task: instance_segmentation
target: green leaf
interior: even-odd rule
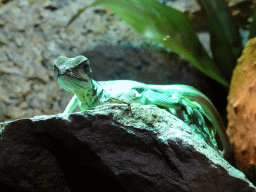
[[[256,37],[256,11],[254,14],[252,23],[250,25],[250,32],[249,39],[251,39],[255,37]]]
[[[228,7],[226,0],[197,0],[205,12],[207,17],[210,31],[211,43],[211,48],[213,56],[213,60],[216,66],[220,69],[222,69],[222,75],[227,77],[229,82],[230,78],[231,80],[232,72],[236,65],[237,60],[241,55],[243,47],[242,46],[241,38],[239,34],[238,28],[236,28],[232,19],[232,15]]]
[[[89,6],[94,6],[103,4],[129,23],[139,32],[145,36],[156,40],[161,43],[166,47],[179,54],[183,56],[200,70],[204,73],[217,81],[226,86],[230,86],[227,80],[221,76],[220,70],[216,67],[211,59],[201,44],[194,30],[189,22],[188,18],[182,13],[170,7],[161,4],[153,0],[101,0],[95,2]]]
[[[76,19],[80,16],[80,14],[84,12],[89,6],[86,6],[81,9],[79,9],[77,13],[75,13],[77,14],[73,16],[70,20],[66,26],[67,27]]]

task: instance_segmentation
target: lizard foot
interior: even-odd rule
[[[162,93],[153,91],[149,89],[146,89],[142,94],[141,103],[145,105],[146,104],[147,105],[151,104],[156,105],[159,107],[164,108],[168,111],[173,114],[173,110],[175,115],[183,120],[186,124],[191,125],[195,125],[200,128],[201,131],[207,138],[208,136],[207,140],[211,139],[214,135],[212,131],[208,130],[205,120],[209,118],[208,117],[202,107],[197,103],[198,102],[192,101],[181,94],[177,92],[171,95],[169,95]]]
[[[175,105],[175,109],[177,110],[182,109],[183,111],[183,115],[185,119],[186,123],[190,124],[191,122],[201,127],[205,127],[205,121],[204,116],[207,117],[206,114],[201,106],[196,102],[192,101],[178,93],[176,93],[172,95],[172,102],[174,101],[178,103],[180,105]]]

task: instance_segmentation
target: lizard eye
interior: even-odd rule
[[[89,67],[86,63],[84,66],[83,64],[83,69],[85,69],[85,70],[89,68]]]
[[[81,65],[81,67],[85,73],[86,72],[90,69],[88,68],[90,68],[88,62],[87,61],[83,61],[80,65]]]

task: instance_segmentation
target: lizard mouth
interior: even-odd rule
[[[88,80],[81,77],[77,75],[69,75],[69,77],[71,77],[81,81],[88,82]]]
[[[87,82],[88,82],[88,80],[83,78],[76,74],[63,74],[65,75],[60,75],[57,77],[65,80],[70,81],[70,79],[76,79],[80,81]]]
[[[86,87],[86,85],[88,82],[89,81],[78,76],[62,75],[60,75],[57,79],[58,82],[61,87],[71,92],[73,92],[73,89],[84,89],[82,88]]]

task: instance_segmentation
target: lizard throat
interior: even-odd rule
[[[81,80],[76,77],[71,76],[67,75],[62,75],[58,77],[57,80],[60,86],[68,91],[69,91],[75,94],[80,101],[82,103],[90,108],[92,104],[93,101],[94,87],[92,83],[92,81],[86,74],[85,76],[85,80],[84,78],[80,78],[84,80]]]

